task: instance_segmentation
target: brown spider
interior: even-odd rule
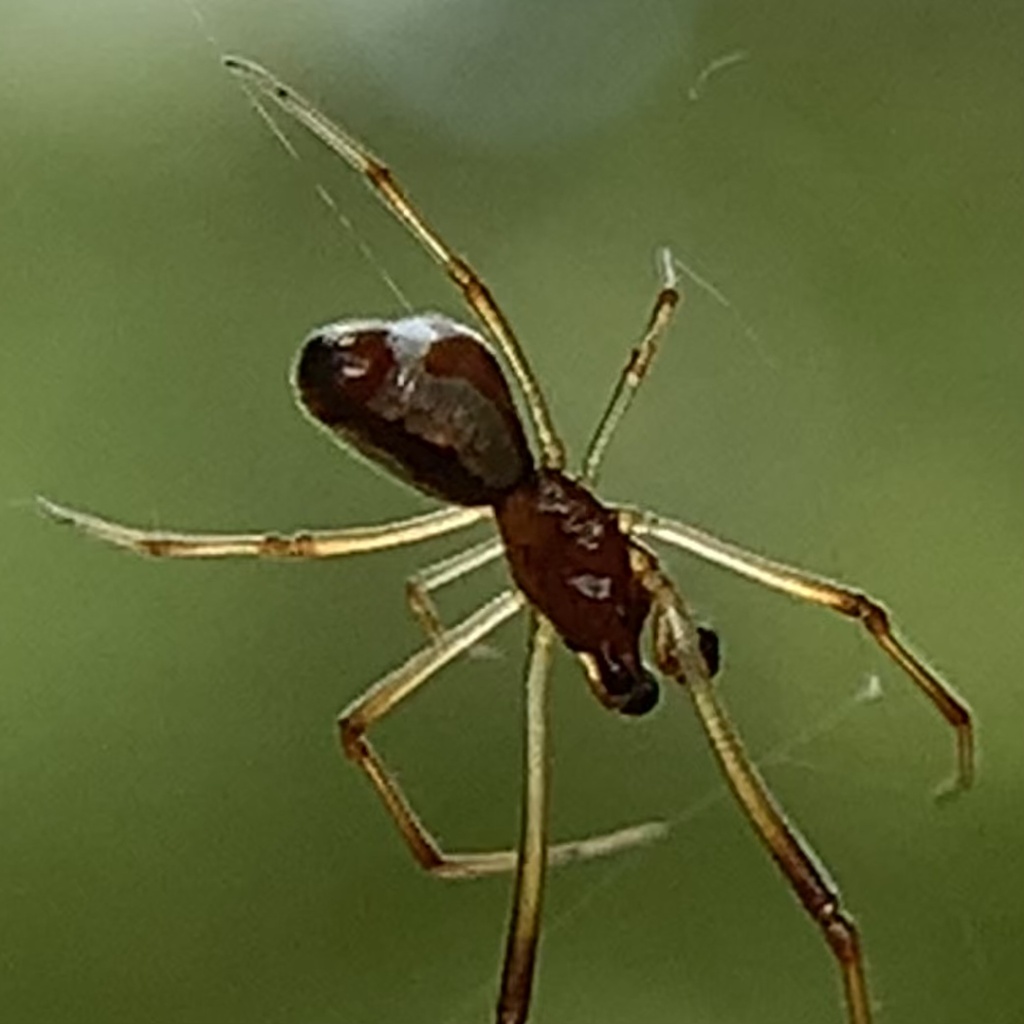
[[[640,657],[640,634],[650,620],[655,666],[687,691],[718,763],[745,815],[830,947],[842,977],[848,1024],[870,1024],[871,1009],[858,930],[806,842],[784,816],[746,753],[711,683],[719,663],[717,636],[697,622],[643,538],[675,546],[791,596],[832,609],[861,623],[882,649],[903,669],[955,730],[957,751],[956,789],[972,784],[973,737],[970,710],[895,634],[884,606],[861,592],[760,556],[688,525],[636,508],[608,508],[591,491],[610,437],[650,367],[655,351],[681,298],[671,254],[660,253],[661,286],[645,333],[633,351],[590,443],[579,477],[566,473],[564,452],[541,390],[511,327],[484,282],[427,224],[381,161],[307,101],[254,62],[227,56],[224,64],[250,88],[275,102],[350,165],[450,276],[512,370],[541,452],[535,461],[497,358],[480,333],[439,314],[333,323],[314,332],[305,342],[293,372],[298,397],[307,414],[334,437],[448,506],[440,511],[384,525],[281,534],[181,534],[135,529],[38,499],[46,513],[113,544],[153,556],[196,557],[256,556],[326,558],[416,543],[494,517],[500,536],[425,568],[407,583],[409,604],[429,636],[429,643],[350,704],[337,719],[343,754],[364,770],[419,865],[438,875],[458,878],[514,870],[515,886],[497,1010],[498,1024],[520,1024],[528,1016],[546,865],[602,855],[654,838],[662,826],[647,824],[580,841],[550,845],[547,835],[546,683],[556,634],[580,660],[590,687],[602,704],[624,715],[641,715],[655,706],[659,687]],[[526,606],[533,616],[526,686],[526,737],[521,831],[517,851],[453,854],[440,849],[369,740],[368,730],[452,660]],[[514,584],[453,627],[443,626],[429,593],[505,554]]]

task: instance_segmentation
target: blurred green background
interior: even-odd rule
[[[652,252],[667,242],[731,298],[742,320],[694,286],[656,370],[608,456],[604,493],[664,510],[783,558],[853,580],[880,596],[976,709],[982,761],[977,791],[947,807],[928,798],[951,764],[952,738],[934,711],[854,627],[677,555],[665,559],[726,644],[722,691],[778,795],[831,867],[863,929],[879,1022],[1014,1024],[1024,1016],[1024,689],[1022,685],[1022,155],[1021,5],[1014,0],[844,3],[520,2],[203,3],[204,28],[185,4],[3,0],[0,9],[0,497],[3,501],[0,722],[0,1017],[12,1024],[348,1024],[489,1021],[508,898],[507,880],[440,884],[415,870],[366,784],[336,753],[332,717],[342,705],[421,642],[402,604],[404,576],[461,542],[325,564],[162,564],[122,554],[40,520],[30,505],[35,492],[131,522],[186,529],[289,528],[383,521],[431,506],[327,444],[294,410],[285,378],[294,351],[309,328],[340,316],[395,313],[382,265],[417,305],[463,314],[448,284],[349,174],[300,138],[301,164],[290,161],[216,62],[216,46],[258,57],[384,153],[437,224],[483,269],[521,333],[578,455],[655,290]],[[674,823],[667,843],[552,876],[534,1022],[826,1024],[844,1021],[831,958],[729,801],[682,695],[670,691],[652,719],[626,723],[601,710],[564,656],[553,683],[554,832],[563,838],[657,816]],[[377,735],[419,807],[452,849],[504,845],[516,833],[522,625],[495,637],[501,658],[454,665]],[[496,570],[442,595],[449,619],[500,585]],[[326,183],[358,234],[341,229],[314,192]],[[701,81],[702,68],[739,50],[748,58]],[[884,701],[856,697],[877,674]]]

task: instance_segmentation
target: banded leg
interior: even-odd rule
[[[375,684],[341,713],[337,722],[343,752],[365,772],[418,864],[430,873],[447,878],[466,878],[512,871],[516,868],[517,854],[512,850],[463,854],[445,853],[411,806],[398,783],[366,736],[369,729],[417,690],[451,660],[481,640],[523,607],[524,599],[518,592],[507,590],[439,636],[431,645],[422,649]],[[548,851],[548,862],[556,864],[602,856],[654,840],[667,832],[665,824],[653,821],[595,837],[552,846]]]
[[[717,762],[751,826],[785,876],[803,907],[822,932],[841,973],[849,1024],[870,1024],[872,1016],[858,929],[852,918],[842,909],[839,891],[827,876],[811,846],[786,817],[751,760],[717,696],[701,651],[698,628],[667,580],[659,574],[654,587],[654,626],[657,664],[662,672],[680,682],[689,694]]]
[[[471,525],[489,516],[490,510],[482,508],[450,507],[434,512],[384,524],[328,530],[305,531],[289,535],[270,533],[228,533],[196,534],[142,529],[121,524],[62,506],[39,495],[35,500],[42,511],[57,522],[73,526],[105,542],[143,554],[158,557],[211,558],[243,556],[255,557],[320,559],[374,551],[416,543],[448,534]]]
[[[554,629],[548,621],[538,617],[533,627],[525,698],[525,731],[522,806],[517,868],[497,1012],[497,1024],[524,1024],[528,1015],[540,929],[546,864],[548,803],[547,686],[550,670]]]
[[[528,406],[541,450],[543,465],[560,469],[565,463],[563,446],[555,431],[548,406],[514,331],[487,286],[474,269],[443,240],[413,205],[386,165],[351,135],[321,112],[309,101],[256,63],[238,56],[223,56],[224,65],[244,82],[272,100],[360,174],[374,193],[420,244],[442,267],[462,293],[467,303],[495,339],[516,377]]]
[[[500,538],[494,537],[426,567],[409,578],[406,583],[406,598],[411,612],[429,639],[436,640],[444,633],[444,627],[431,592],[495,560],[503,554],[504,548]]]
[[[661,276],[661,287],[657,296],[643,336],[634,349],[621,373],[584,456],[582,471],[582,481],[591,485],[595,483],[606,450],[614,431],[631,404],[637,390],[649,371],[661,340],[670,325],[676,310],[683,299],[671,251],[665,248],[658,251],[658,264]]]
[[[823,606],[862,623],[873,640],[911,679],[956,732],[956,772],[952,782],[942,787],[940,795],[969,788],[974,779],[974,748],[972,719],[969,707],[944,680],[905,643],[893,629],[888,611],[881,603],[863,592],[759,555],[689,525],[640,510],[622,510],[623,528],[635,536],[650,537],[689,552],[761,584],[802,600]]]

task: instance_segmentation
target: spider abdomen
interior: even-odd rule
[[[508,387],[495,357],[477,332],[438,314],[424,314],[393,321],[371,320],[341,322],[319,329],[307,339],[295,367],[294,380],[301,403],[317,422],[377,464],[426,493],[463,505],[493,505],[533,472],[533,460]]]
[[[641,714],[651,709],[657,701],[657,684],[640,662],[639,640],[652,600],[630,565],[630,542],[620,529],[615,512],[602,505],[585,487],[556,470],[542,469],[528,479],[496,505],[496,513],[513,579],[530,600],[552,623],[570,649],[590,656],[597,673],[591,681],[605,705],[624,714]]]

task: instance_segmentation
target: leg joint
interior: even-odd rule
[[[883,605],[861,592],[852,590],[842,592],[842,600],[834,607],[843,614],[861,621],[874,636],[887,635],[891,632],[889,613]]]
[[[345,757],[360,764],[364,760],[365,744],[363,737],[365,733],[365,725],[352,716],[341,716],[337,722],[338,738]]]
[[[456,284],[469,298],[476,297],[483,291],[482,282],[461,257],[453,254],[446,268],[451,278]]]
[[[830,901],[820,908],[816,916],[830,947],[839,961],[845,965],[858,963],[861,958],[859,933],[855,922],[839,905],[837,901]]]
[[[312,536],[307,533],[300,533],[292,535],[284,536],[276,534],[269,534],[264,537],[260,545],[260,554],[266,557],[277,558],[307,558],[315,555],[315,544]]]
[[[444,632],[444,627],[437,610],[436,606],[431,598],[427,589],[417,576],[406,580],[405,589],[407,603],[413,615],[431,641],[436,642]]]

